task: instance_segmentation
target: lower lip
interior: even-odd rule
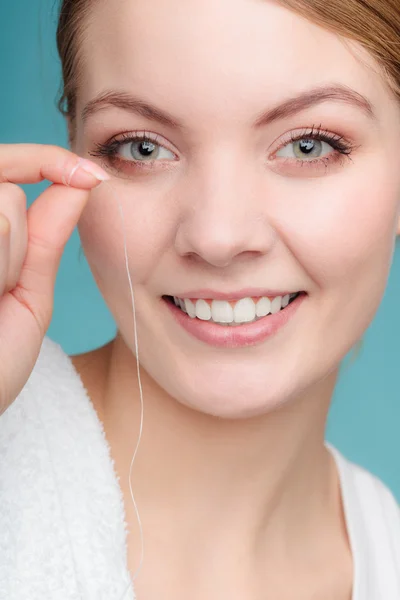
[[[191,318],[173,303],[162,298],[162,300],[171,312],[177,323],[183,327],[186,331],[199,340],[215,347],[233,348],[249,346],[257,344],[272,336],[285,326],[288,321],[292,318],[308,294],[302,293],[286,307],[277,313],[268,315],[252,323],[233,327],[227,326],[221,326],[211,321],[203,321],[197,318]]]

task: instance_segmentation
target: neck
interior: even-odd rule
[[[312,536],[321,541],[321,523],[337,526],[338,512],[337,475],[332,458],[323,444],[328,410],[337,376],[336,371],[301,397],[264,416],[245,420],[225,420],[199,413],[182,405],[166,394],[141,367],[141,376],[144,404],[144,423],[142,439],[132,470],[132,488],[143,522],[159,523],[168,536],[179,544],[179,538],[223,540],[226,545],[229,536],[253,548],[268,539],[272,548],[289,536],[299,541],[299,552],[304,550],[304,539],[311,543]],[[98,410],[107,437],[126,501],[128,520],[135,521],[128,481],[131,461],[138,440],[140,417],[140,401],[135,358],[118,335],[110,347],[104,392]]]

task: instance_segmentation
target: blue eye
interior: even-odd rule
[[[132,141],[126,141],[120,144],[116,149],[115,155],[117,155],[128,161],[132,160],[140,162],[144,162],[160,159],[170,159],[174,160],[174,155],[164,147],[145,137],[132,138]]]
[[[119,138],[103,144],[95,144],[96,150],[89,153],[91,156],[103,158],[104,157],[111,163],[116,162],[125,163],[127,167],[141,166],[145,167],[147,162],[150,169],[153,162],[158,162],[157,159],[164,160],[170,162],[176,160],[175,154],[164,146],[158,143],[157,139],[153,139],[145,132],[142,134],[124,134]]]
[[[288,158],[296,158],[302,160],[313,160],[324,157],[332,152],[334,149],[332,145],[322,140],[309,138],[302,138],[302,139],[293,141],[286,145],[277,152],[277,156]]]
[[[349,156],[354,149],[353,144],[340,135],[324,130],[320,127],[313,126],[296,134],[292,133],[289,137],[287,143],[282,145],[280,149],[276,152],[276,156],[280,158],[293,159],[295,163],[304,163],[309,162],[315,164],[328,162],[338,157]]]

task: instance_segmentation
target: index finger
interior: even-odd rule
[[[110,178],[105,171],[94,162],[82,158],[69,150],[53,145],[18,143],[20,144],[0,144],[0,184],[5,182],[21,184],[37,183],[45,179],[49,180],[55,183],[61,183],[80,188],[90,188],[102,181]]]

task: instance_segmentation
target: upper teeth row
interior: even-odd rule
[[[203,320],[212,320],[218,323],[241,323],[250,322],[258,318],[263,317],[269,314],[274,314],[287,306],[291,298],[298,294],[289,294],[284,296],[278,296],[271,299],[264,297],[255,302],[252,297],[243,298],[236,302],[232,302],[217,300],[208,301],[203,299],[194,300],[174,298],[174,303],[192,318],[197,318]]]

